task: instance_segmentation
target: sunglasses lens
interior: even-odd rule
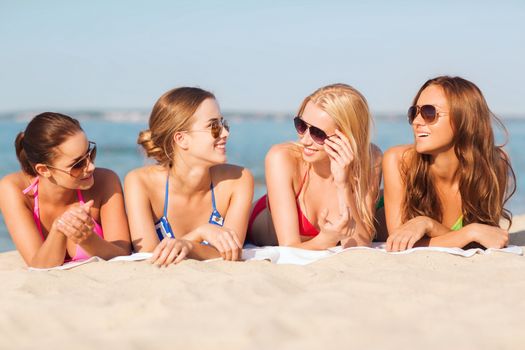
[[[435,120],[436,116],[436,110],[434,106],[430,105],[424,105],[420,107],[421,113],[421,114],[425,121],[429,123],[433,122]]]
[[[310,130],[310,135],[313,141],[321,145],[324,144],[324,143],[327,138],[327,136],[325,132],[318,128],[314,126],[310,126],[309,132]]]
[[[213,138],[217,138],[220,136],[222,129],[222,127],[218,121],[216,122],[214,122],[211,127],[211,133]]]
[[[408,110],[407,114],[408,118],[409,124],[412,124],[417,114],[417,107],[415,106],[411,106]]]
[[[79,177],[84,171],[89,164],[89,162],[94,163],[96,157],[97,151],[96,144],[89,144],[94,146],[90,149],[84,158],[80,160],[71,167],[70,171],[70,175],[74,177]]]
[[[306,123],[299,117],[295,117],[294,120],[294,125],[297,132],[297,133],[301,135],[305,133],[308,127]]]
[[[228,132],[230,129],[229,125],[227,121],[223,119],[222,121],[217,120],[216,122],[215,120],[211,126],[211,133],[213,138],[219,138],[222,133],[222,129],[225,128]]]

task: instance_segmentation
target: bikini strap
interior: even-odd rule
[[[38,189],[39,177],[37,176],[27,188],[22,191],[24,195],[28,193],[29,191],[33,190],[34,201],[33,216],[35,222],[37,226],[37,228],[42,238],[42,240],[45,240],[42,229],[42,226],[39,215]]]
[[[80,204],[84,204],[85,203],[84,200],[83,196],[80,190],[81,189],[77,189],[77,197],[79,201]]]
[[[37,176],[31,183],[28,187],[23,190],[22,192],[24,195],[28,193],[29,191],[34,190],[34,195],[37,195],[38,191],[38,187],[39,177]]]
[[[295,200],[297,200],[299,196],[306,181],[306,179],[308,175],[309,171],[309,166],[308,168],[304,175],[300,186],[295,198],[297,199]]]
[[[168,204],[169,192],[169,169],[168,171],[168,175],[166,181],[165,192],[165,196],[163,213],[163,217],[167,217]]]
[[[210,185],[211,192],[212,198],[212,207],[214,211],[217,210],[216,207],[216,205],[214,193],[214,189],[213,182],[211,182]]]

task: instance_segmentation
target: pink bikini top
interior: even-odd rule
[[[27,194],[29,191],[33,190],[34,202],[33,217],[43,241],[45,238],[42,230],[39,212],[38,195],[38,185],[39,179],[37,176],[34,181],[27,188],[23,190],[23,194]],[[72,261],[84,260],[90,257],[79,245],[77,245],[75,255],[71,260]],[[102,227],[93,218],[94,226],[94,231],[99,237],[104,238]],[[84,200],[81,191],[77,188],[77,196],[80,203],[84,205]]]

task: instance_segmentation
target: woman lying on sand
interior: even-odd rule
[[[95,255],[106,259],[130,253],[130,238],[119,177],[109,169],[95,168],[96,144],[88,140],[78,121],[68,116],[56,113],[46,112],[34,117],[27,126],[24,132],[19,133],[15,142],[16,152],[22,171],[5,176],[0,183],[0,206],[9,232],[17,248],[28,266],[41,268],[57,266],[68,260],[81,260]]]
[[[339,242],[345,247],[370,244],[374,235],[374,213],[381,177],[381,151],[371,143],[369,133],[371,118],[365,98],[355,88],[342,84],[334,84],[319,89],[304,100],[294,121],[300,140],[273,146],[267,154],[265,168],[268,193],[256,202],[250,220],[249,241],[257,245],[274,245],[291,246],[305,249],[320,250],[336,246]]]
[[[511,215],[503,206],[515,191],[515,177],[508,157],[501,147],[495,146],[491,120],[501,123],[490,111],[479,87],[462,78],[442,76],[427,81],[419,90],[408,112],[408,120],[414,132],[415,144],[392,147],[385,153],[383,164],[386,216],[389,235],[386,249],[393,252],[408,249],[415,245],[428,246],[463,247],[471,243],[477,243],[485,247],[502,248],[508,243],[508,232],[498,226],[501,217],[511,222]]]
[[[167,92],[155,103],[149,121],[149,129],[140,133],[138,141],[144,148],[148,157],[153,157],[158,165],[147,166],[133,170],[126,176],[125,183],[126,201],[132,240],[136,251],[153,252],[152,262],[160,266],[179,262],[187,256],[196,259],[207,259],[221,257],[227,260],[239,260],[241,256],[253,193],[253,177],[247,169],[226,163],[226,145],[229,134],[229,126],[222,116],[214,95],[198,88],[182,87]]]

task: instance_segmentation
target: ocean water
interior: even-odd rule
[[[136,142],[139,131],[147,128],[147,113],[138,111],[126,112],[96,112],[69,113],[79,119],[90,140],[95,141],[98,149],[96,165],[113,169],[122,180],[128,171],[151,161],[145,159]],[[265,193],[264,178],[264,157],[269,148],[274,144],[297,138],[290,116],[280,115],[248,114],[225,114],[231,125],[230,136],[227,147],[228,162],[250,168],[256,180],[255,194],[256,198]],[[518,190],[507,206],[514,214],[525,213],[525,198],[521,189],[525,186],[525,153],[525,119],[510,119],[504,121],[509,133],[509,140],[506,149],[509,154],[518,179]],[[0,177],[20,169],[16,158],[13,143],[16,134],[24,129],[31,114],[0,115]],[[373,134],[373,140],[383,151],[392,146],[412,142],[411,130],[404,117],[383,117],[376,118]],[[14,248],[1,215],[0,216],[0,252],[10,250]],[[502,132],[496,132],[497,140],[501,143],[503,139]]]

